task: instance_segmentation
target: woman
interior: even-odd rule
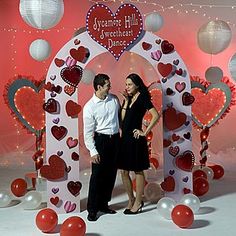
[[[147,88],[138,74],[130,74],[126,79],[126,92],[122,93],[124,100],[121,110],[121,127],[122,131],[121,144],[121,151],[118,162],[118,168],[121,169],[121,175],[123,183],[128,195],[129,200],[128,205],[123,214],[136,214],[142,211],[143,204],[142,197],[144,190],[144,185],[145,179],[143,171],[149,168],[149,162],[148,147],[146,137],[158,120],[159,114],[151,102],[151,98]],[[142,130],[142,120],[147,110],[151,113],[152,117],[151,121],[145,131]],[[134,197],[132,183],[129,173],[130,171],[134,171],[136,180],[136,198]]]

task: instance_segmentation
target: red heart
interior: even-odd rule
[[[189,173],[192,169],[194,165],[194,155],[192,151],[186,150],[188,151],[186,151],[181,155],[180,155],[174,159],[175,165],[180,169],[185,171],[189,171]]]
[[[82,77],[82,73],[83,69],[79,66],[77,65],[73,65],[75,66],[63,68],[60,73],[63,80],[67,83],[74,87],[78,87],[77,86],[79,83]]]
[[[79,154],[78,154],[75,152],[74,151],[71,155],[72,160],[77,161],[79,160]]]
[[[161,47],[163,54],[167,54],[172,52],[174,49],[174,45],[170,43],[166,40],[164,40],[163,42],[162,40]]]
[[[72,181],[70,181],[69,183],[68,181],[67,187],[69,191],[72,195],[76,197],[77,196],[80,194],[80,189],[81,191],[82,186],[81,182],[77,181],[76,182]]]
[[[144,42],[142,44],[143,49],[147,51],[151,49],[152,47],[152,45],[148,43]]]
[[[165,148],[171,145],[172,141],[171,143],[171,140],[168,140],[164,139],[163,142],[163,147]]]
[[[90,54],[88,49],[82,46],[81,45],[78,49],[74,49],[74,48],[70,50],[70,55],[77,61],[82,62],[80,63],[85,63],[89,57]]]
[[[58,140],[60,141],[61,140],[66,136],[68,131],[67,131],[66,127],[62,126],[58,126],[54,125],[53,127],[52,125],[51,131],[52,135]]]
[[[184,92],[182,96],[182,99],[183,105],[187,106],[192,104],[193,103],[195,99],[194,96],[193,96],[188,92]]]
[[[52,113],[57,113],[57,112],[59,108],[57,101],[52,98],[49,98],[47,102],[43,104],[43,108],[46,112],[50,113],[54,114]]]
[[[188,194],[191,193],[191,190],[187,188],[184,188],[183,190],[184,194]]]
[[[43,107],[44,95],[44,89],[42,89],[38,92],[36,92],[33,88],[25,86],[21,88],[15,93],[14,100],[15,105],[18,111],[26,122],[32,127],[36,130],[42,130],[45,125],[45,120]]]
[[[169,63],[165,64],[161,62],[159,63],[158,64],[158,70],[160,74],[164,77],[166,77],[172,72],[172,68],[173,70],[172,64]]]
[[[55,58],[54,61],[57,67],[60,67],[64,65],[65,61],[61,59]]]
[[[49,157],[49,165],[44,165],[40,168],[40,172],[41,176],[47,179],[48,180],[57,180],[63,178],[65,174],[65,171],[66,165],[63,159],[62,159],[56,155],[53,155]]]
[[[181,112],[177,114],[176,110],[172,107],[168,107],[165,111],[164,109],[163,115],[164,123],[165,127],[169,130],[173,130],[177,129],[183,125],[186,121],[187,117],[186,114]]]
[[[185,89],[186,85],[184,82],[179,83],[181,82],[177,82],[175,85],[175,89],[180,93]]]
[[[57,205],[59,201],[59,197],[51,197],[50,200],[51,203],[56,206]]]
[[[177,155],[178,155],[179,151],[180,150],[178,146],[172,147],[172,145],[169,149],[169,153],[174,157]]]
[[[76,88],[72,86],[68,85],[67,84],[64,88],[64,92],[70,96],[73,95],[76,90]]]
[[[168,178],[167,176],[161,184],[160,184],[162,189],[165,191],[169,192],[174,191],[175,187],[175,181],[173,177],[172,176],[168,176]]]
[[[118,60],[121,55],[127,47],[128,47],[135,42],[141,33],[143,28],[142,17],[138,9],[134,5],[128,4],[124,4],[120,6],[115,14],[112,14],[112,11],[106,6],[102,4],[98,4],[91,7],[87,15],[87,22],[86,27],[89,34],[94,40],[104,47]]]
[[[179,140],[180,138],[180,136],[175,134],[175,132],[172,136],[172,140],[175,142]]]
[[[68,100],[70,101],[67,101],[66,106],[66,111],[67,115],[71,117],[72,118],[73,118],[77,117],[81,110],[81,106],[73,101],[72,100]]]
[[[183,74],[183,70],[180,68],[178,71],[177,68],[175,72],[176,74],[181,76]]]

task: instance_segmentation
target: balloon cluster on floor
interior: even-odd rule
[[[53,233],[58,225],[58,217],[57,213],[53,210],[49,208],[45,208],[45,209],[40,210],[36,216],[36,217],[35,221],[38,228],[40,230],[44,233]],[[81,217],[73,216],[68,218],[62,223],[62,224],[60,228],[60,236],[84,236],[86,231],[86,225],[84,221]]]

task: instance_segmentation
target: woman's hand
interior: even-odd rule
[[[138,139],[140,135],[141,136],[145,136],[144,132],[141,130],[135,129],[134,128],[133,133],[134,138]]]
[[[122,91],[124,92],[119,92],[123,97],[125,100],[126,101],[128,101],[128,98],[129,96],[126,90]]]

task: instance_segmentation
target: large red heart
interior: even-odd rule
[[[164,77],[166,77],[171,73],[173,68],[172,64],[169,63],[165,64],[161,62],[157,64],[159,65],[157,66],[158,68],[159,73]]]
[[[78,87],[77,86],[79,83],[82,77],[82,74],[83,70],[80,66],[76,65],[75,65],[71,67],[66,67],[61,70],[60,74],[63,80],[67,83],[74,87]]]
[[[138,9],[134,5],[128,4],[124,4],[120,6],[115,14],[106,6],[102,4],[98,4],[91,7],[87,15],[87,21],[86,25],[88,34],[97,42],[104,47],[118,60],[119,58],[126,48],[130,46],[139,36],[143,30],[143,26],[142,17]]]
[[[66,136],[68,131],[66,127],[62,126],[58,126],[54,125],[53,127],[52,125],[51,131],[52,135],[58,140],[60,141],[61,140]]]
[[[172,107],[168,107],[163,113],[164,123],[165,127],[169,130],[174,130],[180,128],[186,121],[187,117],[185,113],[181,112],[177,114],[176,110]]]
[[[70,101],[67,101],[66,106],[66,112],[69,117],[73,118],[77,117],[81,110],[81,106],[73,101],[72,100],[68,100]]]
[[[231,95],[231,91],[229,87],[225,84],[223,83],[212,84],[208,87],[204,87],[203,85],[198,82],[194,81],[192,85],[192,95],[194,96],[195,100],[193,104],[192,105],[192,115],[193,121],[200,127],[204,127],[206,126],[210,127],[216,123],[224,113],[226,110],[230,105]]]
[[[73,182],[75,181],[70,181],[69,183],[68,181],[67,187],[70,193],[76,197],[77,196],[80,194],[80,189],[81,191],[82,185],[80,181]]]
[[[70,50],[70,55],[77,61],[84,63],[86,62],[90,54],[88,49],[82,46],[81,46],[77,49],[74,48]]]
[[[56,155],[53,155],[49,157],[49,165],[44,165],[40,168],[40,172],[41,176],[47,179],[48,180],[55,180],[63,178],[65,174],[65,171],[66,165],[63,159]]]
[[[194,165],[194,159],[195,161],[194,155],[192,151],[186,150],[188,151],[186,151],[181,155],[177,156],[174,160],[176,166],[180,169],[185,171],[189,171],[189,173],[192,169]]]
[[[170,43],[166,40],[164,40],[163,42],[162,40],[161,47],[163,54],[167,54],[171,53],[174,49],[174,45]]]

